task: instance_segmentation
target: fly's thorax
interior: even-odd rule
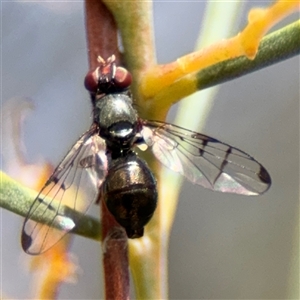
[[[136,110],[132,107],[132,99],[125,93],[111,93],[113,94],[108,94],[96,101],[94,111],[94,121],[99,125],[100,131],[100,136],[106,140],[108,146],[113,148],[118,147],[129,147],[133,142],[133,140],[137,132],[137,122],[138,118]]]

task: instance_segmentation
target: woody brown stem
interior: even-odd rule
[[[106,59],[113,54],[117,55],[116,56],[116,63],[119,64],[120,60],[120,54],[118,50],[117,30],[117,26],[112,14],[102,2],[103,1],[90,0],[86,0],[85,3],[86,27],[87,40],[88,52],[89,63],[90,69],[95,69],[99,64],[97,58],[99,55]]]
[[[127,237],[124,230],[115,220],[106,207],[105,201],[101,201],[102,227],[103,264],[105,281],[105,299],[116,299],[118,300],[129,299],[129,281],[128,250]],[[85,4],[86,14],[86,24],[89,64],[91,69],[95,69],[99,64],[96,58],[100,55],[105,60],[113,54],[116,56],[116,63],[120,65],[120,54],[118,50],[117,27],[114,19],[111,13],[101,1],[91,0],[86,0]]]

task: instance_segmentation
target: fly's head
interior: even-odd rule
[[[99,66],[94,70],[88,72],[85,78],[85,86],[88,91],[96,98],[100,98],[106,94],[125,91],[129,88],[132,81],[132,77],[129,71],[122,67],[116,65],[115,60],[115,56],[113,55],[106,60],[99,56],[98,58]]]

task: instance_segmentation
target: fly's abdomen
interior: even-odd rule
[[[155,210],[157,203],[157,193],[156,182],[151,171],[145,162],[137,157],[135,153],[130,153],[129,155],[113,160],[107,176],[103,186],[103,197],[108,209],[113,215],[119,224],[124,227],[129,238],[137,238],[143,236],[144,227],[150,220]]]

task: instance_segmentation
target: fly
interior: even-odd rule
[[[151,218],[156,208],[158,195],[156,181],[145,161],[136,154],[135,147],[150,148],[157,159],[166,167],[184,176],[191,182],[212,190],[245,195],[258,195],[267,191],[271,184],[271,179],[266,169],[251,156],[236,148],[205,135],[163,122],[140,119],[134,107],[130,91],[131,77],[129,71],[116,65],[114,55],[106,60],[99,58],[100,66],[86,75],[85,84],[91,93],[93,108],[93,122],[90,129],[82,135],[54,171],[34,201],[23,224],[21,241],[24,251],[30,254],[37,254],[45,252],[78,224],[80,217],[71,217],[62,207],[66,206],[85,214],[92,203],[95,203],[99,194],[116,220],[125,230],[129,238],[138,238],[143,236],[145,226]],[[45,224],[38,221],[46,213],[51,215],[51,221]],[[78,201],[81,190],[85,192],[84,201]],[[60,204],[53,206],[51,202]]]

